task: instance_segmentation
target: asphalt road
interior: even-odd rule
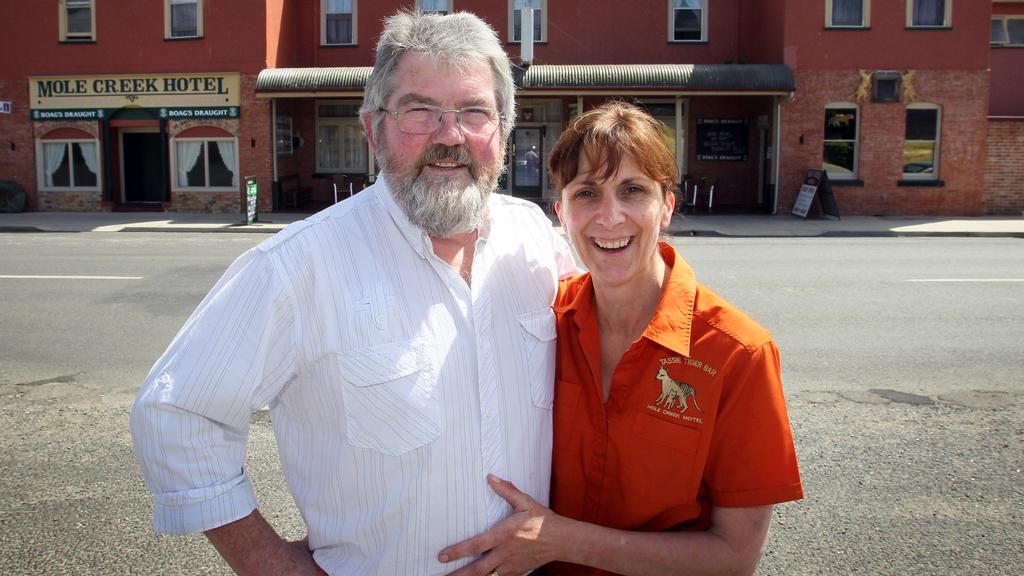
[[[759,575],[850,574],[1012,574],[1024,561],[1024,294],[1024,240],[969,238],[755,239],[682,238],[675,240],[702,280],[772,329],[782,350],[784,377],[807,499],[779,506]],[[0,234],[0,468],[0,574],[226,574],[226,569],[202,537],[155,536],[149,529],[151,501],[138,472],[126,427],[131,398],[154,360],[232,258],[265,237],[257,234],[85,233],[81,234]],[[261,413],[252,424],[249,467],[264,514],[287,536],[299,538],[304,530],[281,479],[269,420]]]

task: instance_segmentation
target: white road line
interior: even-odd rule
[[[963,282],[1024,282],[1024,278],[935,278],[931,279],[906,279],[907,282],[933,282],[940,283]]]
[[[142,280],[144,277],[136,276],[100,276],[78,275],[73,276],[69,275],[0,275],[0,279],[53,279],[76,280]]]

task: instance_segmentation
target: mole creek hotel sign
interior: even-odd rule
[[[149,109],[161,118],[174,119],[207,118],[238,118],[240,77],[237,73],[155,75],[149,74],[135,75],[35,77],[29,79],[31,110],[33,120],[101,120],[124,108]]]

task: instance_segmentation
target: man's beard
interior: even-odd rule
[[[396,202],[412,223],[425,231],[429,236],[441,238],[478,229],[482,224],[487,201],[496,184],[500,169],[498,165],[487,168],[473,162],[465,146],[454,146],[434,145],[427,149],[421,157],[411,164],[405,164],[391,156],[386,142],[380,142],[382,172]],[[468,168],[469,181],[465,182],[462,174],[449,177],[429,175],[422,170],[426,165],[440,162],[455,163]]]

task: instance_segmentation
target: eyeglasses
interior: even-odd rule
[[[389,114],[397,119],[399,129],[404,133],[412,135],[421,135],[432,134],[441,126],[445,114],[454,112],[457,123],[465,133],[473,135],[486,136],[494,133],[499,123],[505,116],[493,109],[480,107],[473,107],[445,110],[437,106],[416,104],[397,111],[391,111],[383,108],[379,110]]]

